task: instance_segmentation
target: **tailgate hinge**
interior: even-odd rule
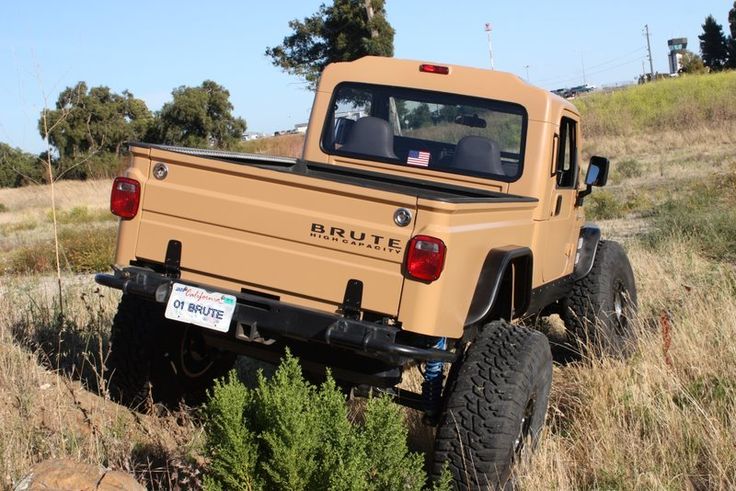
[[[343,316],[350,319],[359,319],[361,312],[363,289],[363,281],[352,279],[347,282],[343,301],[341,305],[340,310]]]
[[[165,275],[170,278],[176,279],[180,278],[180,268],[182,244],[179,240],[169,240],[166,251],[164,265]]]

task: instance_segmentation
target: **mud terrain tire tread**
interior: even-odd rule
[[[629,352],[636,337],[629,320],[627,327],[617,328],[614,313],[614,290],[616,282],[621,282],[628,296],[625,315],[630,318],[637,306],[637,296],[633,271],[624,248],[616,241],[601,241],[598,246],[593,267],[588,275],[574,283],[571,294],[562,303],[562,317],[568,331],[570,342],[590,342],[595,352],[600,355],[625,356]]]
[[[532,449],[544,423],[552,380],[552,358],[548,341],[542,333],[502,321],[494,321],[485,326],[467,350],[459,368],[448,382],[443,413],[436,434],[432,473],[437,478],[446,463],[458,489],[506,488],[515,454],[516,443],[528,401],[535,400],[528,423]]]
[[[110,394],[113,400],[137,409],[149,401],[173,405],[184,399],[186,403],[196,404],[203,401],[214,379],[224,375],[233,367],[235,355],[228,353],[219,353],[210,366],[201,376],[194,378],[185,375],[179,360],[180,349],[187,326],[164,318],[164,306],[159,304],[127,295],[123,295],[113,322],[109,355],[106,364]]]
[[[149,382],[154,343],[154,335],[157,326],[152,321],[154,313],[149,302],[142,301],[128,295],[123,295],[112,323],[110,343],[110,350],[106,363],[106,374],[108,378],[108,388],[112,399],[131,407],[140,405],[145,401],[149,391]]]

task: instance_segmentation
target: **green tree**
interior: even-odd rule
[[[68,87],[59,94],[54,109],[42,111],[38,124],[39,132],[43,138],[48,133],[49,144],[53,146],[58,154],[58,158],[54,162],[57,175],[68,177],[86,177],[92,165],[89,161],[90,156],[96,156],[92,162],[102,163],[107,167],[116,165],[116,158],[120,156],[124,142],[139,139],[143,137],[152,121],[152,115],[142,100],[136,98],[127,90],[120,94],[115,93],[105,86],[88,88],[86,82],[79,82],[73,87]],[[82,161],[89,163],[84,168],[78,167]],[[75,169],[74,175],[66,175],[67,171]]]
[[[112,152],[119,156],[124,141],[143,137],[152,118],[144,102],[126,90],[121,94],[114,93],[107,87],[101,86],[88,89],[85,82],[79,82],[73,87],[67,87],[58,97],[55,110],[50,110],[40,116],[38,127],[43,138],[48,130],[50,142],[59,153],[60,158],[76,158],[94,151]]]
[[[430,125],[432,121],[432,115],[429,106],[423,103],[415,107],[413,110],[408,113],[403,122],[406,125],[407,129],[418,129]]]
[[[708,72],[706,68],[701,57],[694,53],[690,51],[686,51],[682,54],[681,65],[681,73],[695,74]]]
[[[709,15],[702,26],[703,30],[703,34],[699,35],[701,54],[705,65],[713,71],[720,71],[726,66],[728,59],[728,52],[726,40],[721,25],[717,23],[713,16]]]
[[[728,60],[728,68],[736,69],[736,1],[735,1],[730,11],[728,16],[730,35],[727,40]]]
[[[24,152],[18,148],[14,148],[4,143],[0,143],[0,187],[15,187],[34,182],[39,182],[43,180],[43,169],[39,161],[37,156]]]
[[[181,86],[172,91],[173,100],[165,104],[156,117],[156,121],[147,137],[149,141],[174,145],[202,147],[229,148],[240,140],[246,128],[246,120],[232,115],[233,106],[230,101],[230,93],[222,86],[210,80],[206,80],[198,87]]]
[[[289,26],[294,32],[284,38],[280,46],[266,48],[266,55],[270,57],[274,65],[279,67],[288,73],[302,77],[314,88],[321,72],[329,63],[354,60],[367,55],[385,56],[389,57],[393,56],[393,46],[394,30],[386,19],[385,0],[334,0],[333,5],[329,7],[323,4],[315,14],[302,20],[295,19],[289,22]]]

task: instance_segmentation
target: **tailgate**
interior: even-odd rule
[[[393,315],[397,315],[403,280],[401,265],[413,227],[398,227],[393,220],[394,213],[399,206],[416,212],[416,197],[326,180],[297,174],[156,149],[151,149],[151,170],[159,161],[168,167],[168,175],[160,180],[149,175],[143,192],[141,218],[135,254],[138,259],[163,262],[168,241],[174,239],[182,242],[181,270],[183,278],[205,278],[210,285],[239,284],[243,288],[320,303],[338,304],[342,303],[348,279],[358,279],[364,283],[363,309]]]

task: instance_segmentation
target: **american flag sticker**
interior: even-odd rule
[[[408,154],[407,160],[407,164],[411,165],[427,167],[429,163],[430,157],[430,152],[424,151],[410,150]]]

